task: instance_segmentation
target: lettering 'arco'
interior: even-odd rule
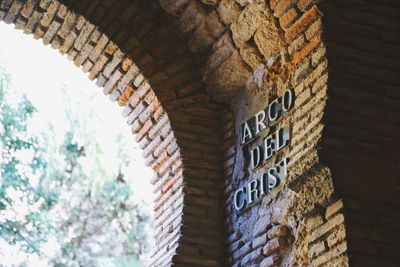
[[[233,199],[235,210],[240,211],[248,207],[267,194],[273,189],[282,184],[287,174],[287,166],[289,161],[289,157],[284,157],[277,165],[267,168],[259,178],[253,179],[235,191]],[[294,107],[295,101],[294,91],[290,89],[285,91],[284,95],[274,100],[264,109],[260,111],[254,116],[243,123],[241,127],[240,139],[242,145],[249,143],[264,130],[274,125]],[[257,169],[279,152],[289,145],[291,136],[289,127],[282,127],[266,137],[260,146],[256,146],[249,151],[251,170]]]

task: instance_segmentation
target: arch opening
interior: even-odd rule
[[[123,106],[122,114],[128,122],[143,153],[146,163],[156,172],[151,180],[156,196],[154,207],[156,232],[155,237],[156,246],[149,266],[167,266],[175,262],[182,264],[196,264],[200,266],[209,264],[220,265],[223,260],[222,235],[222,212],[210,212],[210,204],[218,211],[220,206],[220,185],[219,146],[220,134],[217,128],[220,115],[220,106],[211,101],[197,72],[196,62],[176,36],[160,21],[144,12],[138,13],[134,12],[142,2],[121,1],[118,5],[120,12],[104,12],[111,7],[110,1],[97,1],[91,5],[88,1],[78,7],[85,7],[86,16],[70,9],[67,2],[49,1],[1,1],[0,16],[3,21],[15,24],[16,28],[22,30],[65,54],[92,79],[96,79],[96,83],[110,99]],[[136,19],[141,26],[133,30],[126,26]],[[90,12],[100,12],[98,18],[88,19]],[[169,40],[165,44],[156,40]],[[215,231],[208,231],[211,224]]]

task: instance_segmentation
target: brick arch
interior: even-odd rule
[[[220,134],[218,129],[221,105],[213,102],[205,91],[205,87],[197,71],[197,64],[171,28],[167,18],[149,3],[138,1],[106,1],[2,0],[0,4],[0,19],[7,23],[12,23],[19,29],[66,55],[103,89],[104,94],[123,107],[122,115],[126,118],[149,166],[154,170],[155,174],[151,181],[156,195],[154,208],[155,216],[155,236],[156,246],[152,255],[151,266],[168,266],[172,265],[193,266],[223,266],[222,214],[220,210],[221,188],[219,155]]]
[[[160,0],[159,2],[166,12],[175,16],[180,29],[189,36],[189,48],[197,55],[206,54],[206,65],[202,70],[203,81],[207,84],[209,93],[214,99],[225,101],[239,94],[239,100],[233,103],[221,121],[223,129],[228,132],[223,137],[226,144],[223,148],[224,157],[225,193],[225,208],[227,219],[228,264],[232,266],[249,266],[254,265],[271,266],[281,261],[282,266],[301,266],[311,264],[318,266],[322,264],[344,266],[348,265],[346,234],[343,212],[343,202],[337,199],[333,185],[330,170],[320,158],[319,147],[323,138],[325,104],[328,96],[328,65],[325,42],[322,36],[323,26],[319,1],[309,0],[271,0],[267,1],[225,0],[190,0],[182,1]],[[291,172],[282,194],[277,196],[269,203],[262,203],[239,216],[236,215],[231,204],[233,192],[240,183],[234,181],[235,171],[243,164],[243,152],[235,137],[238,132],[237,125],[252,113],[243,115],[246,104],[260,106],[257,97],[266,97],[256,92],[272,92],[275,96],[287,86],[294,88],[297,99],[294,112],[284,123],[291,124],[293,131],[293,139],[287,153],[291,160],[290,164]],[[290,225],[294,239],[289,250],[280,240],[268,237],[277,234],[272,231],[279,222]],[[281,218],[272,218],[274,207],[282,209],[297,209],[296,213],[289,211]],[[286,205],[290,200],[296,203]],[[289,214],[290,219],[284,218]]]

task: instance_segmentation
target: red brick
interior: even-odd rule
[[[134,91],[134,89],[130,86],[129,85],[119,98],[118,100],[118,104],[121,106],[125,105]]]
[[[296,66],[300,61],[306,57],[317,47],[321,40],[320,36],[317,36],[314,38],[309,42],[299,51],[294,54],[291,62],[293,66]]]
[[[304,30],[316,20],[317,20],[320,15],[320,12],[318,8],[314,5],[311,9],[302,15],[289,29],[286,33],[285,36],[286,42],[290,43],[291,42],[297,38]]]
[[[298,8],[302,11],[306,11],[315,1],[316,0],[299,0],[298,5],[297,3]]]
[[[291,26],[294,21],[296,18],[298,13],[297,12],[295,8],[291,8],[279,19],[281,27],[285,29],[286,29]]]

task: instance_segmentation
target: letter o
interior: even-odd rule
[[[293,107],[295,99],[294,98],[294,91],[293,93],[292,89],[288,89],[290,90],[286,90],[282,98],[282,110],[285,112],[287,112]]]

